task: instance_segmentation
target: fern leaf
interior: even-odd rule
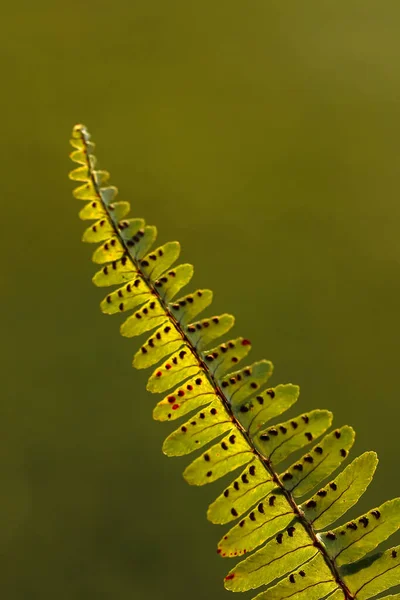
[[[371,481],[378,462],[375,452],[367,452],[357,458],[340,473],[336,479],[317,492],[311,499],[304,503],[301,507],[308,521],[318,530],[330,525],[346,512],[350,507],[354,505],[365,491]]]
[[[313,410],[282,422],[281,417],[298,399],[299,387],[291,384],[266,387],[274,369],[271,361],[261,360],[237,370],[237,365],[250,353],[251,343],[243,337],[217,342],[234,326],[234,317],[230,313],[195,320],[212,302],[212,290],[202,289],[176,297],[193,277],[193,267],[189,264],[174,266],[180,255],[179,242],[168,242],[152,250],[158,231],[139,217],[129,218],[129,202],[116,200],[118,189],[109,185],[109,172],[99,170],[89,133],[82,124],[73,129],[71,159],[78,164],[69,177],[80,184],[73,192],[74,197],[86,203],[79,213],[80,219],[95,221],[83,234],[83,241],[100,244],[93,254],[93,261],[102,266],[92,278],[97,287],[120,286],[109,292],[100,305],[105,315],[131,311],[121,326],[121,334],[130,338],[149,332],[133,357],[133,366],[139,369],[154,367],[146,387],[151,393],[167,393],[156,405],[153,412],[154,420],[165,421],[188,415],[187,420],[168,436],[162,447],[167,456],[181,456],[203,448],[203,452],[185,468],[184,477],[191,485],[205,485],[235,471],[234,478],[207,509],[210,522],[224,524],[236,521],[218,543],[218,553],[224,557],[249,555],[232,569],[225,578],[225,587],[235,592],[266,586],[255,598],[262,600],[322,600],[367,600],[400,583],[399,547],[364,558],[399,528],[400,498],[391,500],[352,521],[328,530],[363,494],[371,481],[377,465],[375,452],[366,452],[354,460],[331,480],[326,482],[347,458],[354,442],[355,432],[348,424],[329,432],[333,417],[328,410]],[[305,453],[281,473],[279,465],[300,450]],[[299,505],[297,500],[310,493],[314,494]],[[387,600],[400,599],[400,594],[386,596]]]

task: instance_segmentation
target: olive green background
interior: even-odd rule
[[[382,461],[375,479],[354,515],[399,494],[398,439],[399,424],[400,182],[400,2],[380,0],[313,1],[220,0],[197,2],[178,0],[33,2],[24,0],[3,6],[0,60],[2,82],[1,165],[2,311],[0,449],[0,594],[6,600],[221,599],[229,597],[220,580],[232,564],[216,556],[216,543],[224,530],[206,522],[206,507],[224,487],[224,481],[199,490],[186,485],[180,476],[187,459],[168,460],[161,453],[161,442],[171,428],[152,421],[151,414],[156,398],[145,392],[146,373],[133,372],[129,363],[138,343],[119,337],[119,319],[102,316],[97,306],[105,293],[92,287],[91,250],[79,242],[84,225],[76,217],[81,204],[71,196],[68,138],[73,124],[84,121],[94,136],[101,166],[109,169],[123,199],[131,200],[134,214],[158,226],[160,242],[177,239],[183,244],[182,260],[195,262],[194,285],[215,289],[215,312],[232,311],[238,319],[234,334],[248,336],[253,342],[252,359],[269,358],[276,364],[273,383],[298,382],[302,389],[300,409],[331,408],[338,424],[352,423],[358,434],[355,452],[376,448]]]

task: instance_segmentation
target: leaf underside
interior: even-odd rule
[[[147,334],[133,358],[135,368],[154,368],[146,387],[151,393],[164,393],[153,412],[155,420],[166,421],[185,416],[185,421],[164,441],[163,452],[169,456],[185,455],[201,449],[201,453],[185,468],[184,477],[192,485],[205,485],[234,472],[234,478],[209,507],[207,515],[211,522],[223,524],[234,522],[218,544],[218,553],[224,557],[248,556],[234,567],[225,578],[225,588],[234,591],[243,591],[264,586],[256,598],[268,600],[319,600],[326,597],[332,600],[367,600],[400,583],[400,556],[398,547],[368,555],[400,527],[400,499],[396,498],[347,523],[337,525],[337,521],[355,504],[371,482],[377,465],[375,452],[366,452],[341,469],[354,442],[355,432],[347,425],[330,431],[333,416],[328,410],[313,410],[285,420],[281,416],[298,400],[299,388],[294,384],[267,385],[274,369],[271,361],[245,362],[251,347],[249,340],[239,337],[221,341],[234,325],[234,316],[227,314],[199,318],[212,302],[212,291],[205,289],[182,292],[193,276],[192,264],[174,264],[180,256],[179,242],[169,242],[152,249],[158,233],[155,227],[146,225],[143,218],[129,218],[130,203],[117,201],[117,188],[108,185],[109,173],[97,169],[93,143],[87,130],[82,124],[73,129],[71,159],[79,165],[69,176],[79,184],[72,194],[85,203],[79,214],[82,219],[94,221],[83,234],[83,241],[98,244],[92,260],[102,266],[92,278],[97,287],[113,287],[101,302],[101,310],[106,314],[129,312],[121,327],[121,334],[130,337]],[[282,469],[281,464],[296,452],[297,456],[289,467]],[[394,600],[399,594],[385,597]]]

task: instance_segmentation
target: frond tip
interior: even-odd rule
[[[204,452],[185,468],[184,477],[191,485],[205,485],[241,467],[241,471],[209,507],[207,517],[214,523],[237,522],[218,544],[218,553],[224,557],[234,557],[252,553],[229,572],[225,579],[225,587],[233,592],[267,586],[256,598],[260,600],[322,600],[368,600],[400,583],[400,556],[398,547],[364,558],[400,527],[400,498],[391,500],[352,521],[327,530],[355,504],[371,482],[378,461],[375,452],[365,452],[334,477],[334,473],[346,459],[354,441],[354,430],[346,425],[331,431],[332,413],[326,410],[314,410],[283,421],[281,417],[298,399],[299,387],[291,384],[266,386],[274,368],[270,361],[262,360],[238,369],[237,365],[247,357],[252,344],[243,337],[216,343],[234,326],[234,317],[228,313],[195,320],[212,302],[212,291],[200,289],[175,299],[194,275],[191,264],[174,265],[180,254],[180,243],[171,241],[152,250],[158,231],[140,218],[129,218],[130,203],[116,201],[118,189],[108,185],[109,173],[97,169],[93,143],[85,125],[76,125],[73,130],[71,159],[79,165],[69,176],[80,184],[73,192],[74,197],[85,202],[79,214],[81,219],[95,221],[84,233],[82,241],[99,244],[93,255],[93,261],[102,266],[92,278],[98,287],[118,286],[103,299],[100,309],[106,314],[131,312],[120,328],[122,336],[133,337],[145,333],[149,336],[133,357],[133,366],[139,369],[154,367],[146,388],[153,393],[168,393],[154,408],[153,418],[162,422],[193,414],[164,441],[163,452],[169,456],[185,455],[202,448]],[[305,453],[280,474],[278,465],[300,450]]]

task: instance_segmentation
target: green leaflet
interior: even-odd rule
[[[196,357],[186,345],[173,355],[153,372],[148,381],[147,388],[149,392],[158,393],[164,392],[188,378],[198,374],[195,381],[199,386],[203,381],[205,375],[201,372],[201,368]]]
[[[133,364],[136,368],[154,367],[147,384],[149,392],[167,394],[155,406],[153,415],[156,420],[169,421],[197,410],[164,441],[163,450],[166,455],[184,455],[203,447],[203,452],[185,469],[184,478],[193,485],[204,485],[240,468],[239,472],[209,507],[207,515],[211,522],[223,524],[237,521],[222,537],[217,550],[223,556],[239,556],[259,548],[236,566],[225,579],[226,588],[235,591],[267,586],[256,598],[268,600],[349,600],[349,588],[355,599],[365,600],[400,583],[398,548],[366,558],[362,558],[398,529],[400,521],[400,499],[392,500],[358,518],[332,530],[325,530],[358,501],[371,480],[378,460],[373,452],[363,454],[337,475],[333,481],[320,488],[346,458],[354,442],[354,430],[346,425],[319,438],[331,426],[332,414],[324,410],[314,410],[277,424],[269,424],[292,406],[298,399],[300,387],[290,384],[262,389],[272,374],[273,363],[263,360],[232,372],[251,350],[250,342],[242,337],[214,344],[235,324],[233,315],[208,316],[193,322],[212,302],[213,292],[207,289],[186,292],[175,298],[193,277],[193,266],[189,264],[174,265],[180,254],[179,242],[168,242],[153,249],[158,230],[140,217],[130,218],[130,203],[117,200],[118,189],[108,184],[109,172],[98,169],[90,134],[82,124],[73,129],[71,159],[78,165],[69,177],[79,184],[73,192],[74,197],[85,202],[79,213],[81,220],[92,221],[82,237],[86,242],[99,243],[92,260],[103,267],[92,278],[97,287],[118,286],[101,301],[101,309],[106,315],[130,311],[121,327],[122,336],[132,337],[151,332],[135,349]],[[311,445],[311,449],[279,475],[275,467],[293,453]],[[319,488],[318,492],[298,506],[297,499]],[[385,599],[398,600],[400,593]]]
[[[332,421],[332,413],[325,410],[314,410],[262,431],[254,439],[255,444],[262,454],[276,465],[285,459],[291,454],[307,445],[314,439],[318,437],[328,429]]]
[[[277,533],[289,524],[293,520],[294,516],[293,510],[285,497],[279,489],[274,489],[271,494],[262,501],[252,510],[222,538],[218,545],[218,552],[223,556],[237,556],[253,550],[259,546],[269,538]],[[290,536],[293,536],[293,529],[290,529]],[[310,540],[307,535],[307,540],[310,545]]]
[[[166,438],[163,445],[163,452],[169,456],[178,456],[190,453],[225,433],[233,430],[233,424],[229,414],[221,405],[220,399],[216,399],[211,404],[204,408]],[[204,454],[206,459],[210,455]]]
[[[116,261],[124,255],[125,251],[124,247],[116,236],[112,236],[105,242],[94,251],[92,258],[93,262],[99,264],[103,264],[109,262]]]
[[[266,360],[262,360],[233,373],[225,377],[219,382],[225,396],[232,406],[234,407],[253,394],[268,380],[271,375],[273,370],[273,366],[271,362]]]
[[[167,302],[173,299],[178,292],[190,281],[193,275],[193,266],[189,264],[182,264],[169,271],[157,280],[154,285],[158,293],[163,300]]]
[[[354,430],[348,426],[344,427],[327,435],[307,454],[293,464],[281,477],[282,482],[287,490],[292,492],[295,497],[300,497],[311,490],[332,473],[345,459],[354,442],[355,436]]]
[[[293,600],[319,600],[323,598],[338,587],[328,567],[325,563],[321,555],[316,554],[314,558],[300,567],[297,571],[292,573],[287,577],[276,585],[268,590],[256,596],[253,600],[283,600],[290,598]]]
[[[320,538],[326,547],[329,554],[336,562],[338,566],[353,562],[361,558],[376,547],[399,529],[400,498],[388,501],[379,507],[359,517],[332,531],[320,534]]]
[[[156,364],[166,356],[168,356],[182,346],[184,342],[181,332],[172,324],[162,325],[146,342],[135,355],[133,361],[133,366],[138,369],[147,368]],[[152,302],[148,305],[151,306]]]
[[[157,404],[153,412],[153,419],[161,421],[174,420],[208,403],[217,398],[213,387],[207,378],[203,377],[195,377],[179,387]]]
[[[191,324],[186,327],[186,334],[191,343],[197,350],[201,350],[208,346],[213,341],[228,332],[232,327],[234,323],[234,317],[229,314],[223,314],[218,316],[214,316],[209,319],[205,319]]]
[[[199,457],[192,462],[184,471],[184,477],[189,484],[196,485],[203,485],[217,480],[236,468],[249,462],[252,458],[253,454],[246,440],[239,432],[235,432],[226,436],[223,440],[210,448]]]
[[[180,253],[180,246],[179,242],[169,242],[155,250],[150,252],[145,258],[141,260],[140,265],[143,272],[151,281],[155,281],[168,269],[169,269],[178,258]]]
[[[128,257],[125,254],[123,257],[108,264],[95,274],[92,280],[97,287],[107,287],[113,285],[118,285],[130,282],[138,275],[138,271],[136,267]]]
[[[151,290],[142,278],[136,277],[127,284],[121,287],[117,290],[107,295],[101,303],[100,306],[101,310],[106,314],[113,314],[133,309],[150,299],[152,296]]]
[[[289,384],[281,385],[271,388],[260,393],[254,398],[249,401],[247,400],[233,407],[234,413],[245,429],[254,434],[256,430],[263,426],[269,421],[287,411],[297,400],[299,396],[299,386]]]
[[[301,505],[307,519],[319,530],[333,523],[351,507],[355,504],[366,489],[371,481],[377,465],[378,460],[375,452],[367,452],[357,458],[338,475],[336,479],[320,490],[309,500],[305,503]]]
[[[186,325],[195,317],[211,304],[213,296],[212,290],[202,289],[194,292],[183,297],[173,301],[169,306],[171,313],[179,324]]]
[[[138,261],[144,257],[151,247],[155,240],[157,236],[157,229],[153,226],[145,226],[144,229],[140,229],[136,234],[130,237],[126,244],[128,246],[131,257]],[[131,224],[128,225],[129,229]]]
[[[112,224],[108,218],[104,217],[97,221],[92,225],[86,229],[83,235],[82,240],[84,242],[93,243],[97,243],[110,238],[113,234],[114,229]]]
[[[353,594],[355,599],[360,600],[366,600],[374,596],[399,584],[400,566],[400,545],[381,553],[376,554],[351,565],[345,568],[342,567],[341,572],[348,587]]]
[[[249,341],[241,337],[240,337],[221,344],[213,349],[203,352],[202,355],[211,373],[217,380],[235,365],[248,355],[252,346]]]
[[[162,305],[157,299],[150,299],[146,304],[136,311],[121,325],[120,330],[121,334],[125,337],[134,337],[153,329],[167,322],[168,318]],[[171,329],[172,325],[165,325]]]
[[[106,210],[100,202],[96,201],[92,201],[87,203],[81,210],[79,214],[80,219],[85,220],[97,220],[107,216]]]
[[[114,203],[113,203],[108,206],[111,217],[114,223],[118,224],[119,221],[129,214],[130,210],[130,204],[125,201],[119,201]]]
[[[224,524],[229,522],[244,514],[247,510],[256,504],[259,500],[264,499],[268,502],[274,503],[274,498],[272,492],[268,498],[265,497],[275,488],[275,484],[262,463],[258,458],[254,458],[246,467],[240,476],[232,482],[214,502],[209,506],[207,516],[210,521],[219,524]]]
[[[292,524],[278,535],[265,544],[265,546],[237,565],[228,575],[225,579],[225,587],[232,591],[244,591],[256,588],[269,583],[293,570],[318,553],[307,532],[298,520],[294,520]]]

